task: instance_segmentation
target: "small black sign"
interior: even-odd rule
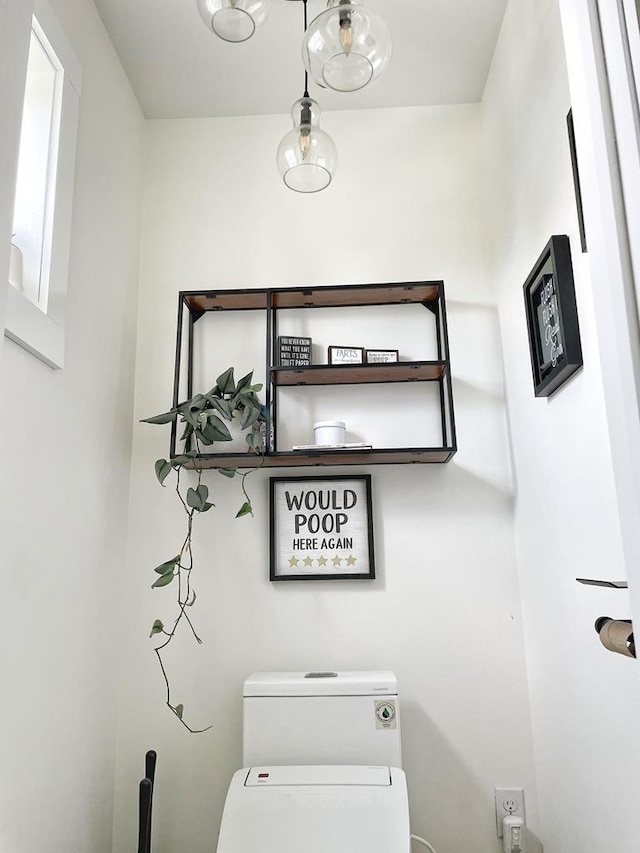
[[[286,367],[306,367],[311,365],[311,337],[296,337],[278,336],[278,365]]]
[[[567,236],[553,236],[523,286],[535,396],[549,396],[583,364],[574,287],[569,240]]]

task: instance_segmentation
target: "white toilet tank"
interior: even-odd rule
[[[379,765],[402,768],[399,707],[396,678],[393,672],[290,672],[256,673],[245,679],[243,696],[243,767],[283,765]]]

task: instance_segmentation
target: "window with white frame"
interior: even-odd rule
[[[52,367],[61,368],[64,362],[64,332],[77,126],[81,80],[80,65],[61,27],[46,0],[34,0],[34,7],[23,108],[12,234],[11,260],[5,334]]]

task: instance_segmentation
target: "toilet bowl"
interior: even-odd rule
[[[410,830],[406,778],[401,766],[399,706],[395,676],[389,672],[257,673],[245,680],[243,702],[243,768],[234,774],[227,793],[216,853],[410,853]]]

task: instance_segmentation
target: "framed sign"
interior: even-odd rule
[[[568,378],[583,365],[570,252],[569,238],[565,236],[553,236],[536,263],[523,286],[535,396],[549,396]]]
[[[366,363],[394,363],[399,361],[399,350],[377,350],[365,349],[365,357]]]
[[[360,347],[329,346],[328,351],[328,364],[342,364],[363,363],[364,359],[364,349]]]
[[[311,349],[312,341],[310,337],[300,337],[278,336],[278,365],[285,367],[305,367],[311,365]]]
[[[375,579],[371,499],[371,475],[346,476],[270,478],[270,581]]]

